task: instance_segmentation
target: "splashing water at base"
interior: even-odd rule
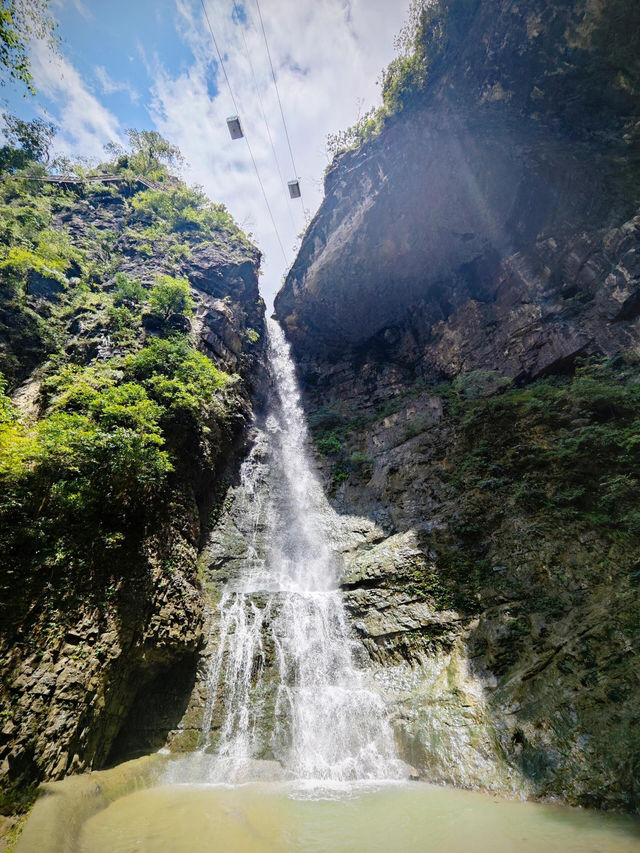
[[[341,780],[393,778],[402,773],[381,699],[366,683],[364,674],[354,665],[354,645],[339,588],[339,562],[330,545],[338,525],[310,464],[305,420],[288,346],[279,325],[269,323],[269,361],[274,386],[265,423],[242,469],[240,499],[233,519],[250,544],[243,575],[227,585],[219,605],[219,638],[208,676],[208,696],[199,753],[186,769],[173,770],[173,780],[247,781],[252,760],[266,754],[276,758],[291,777],[302,779]],[[223,708],[221,728],[212,762],[203,755],[210,751],[211,725],[219,702]],[[268,657],[275,662],[277,685],[270,698],[264,670]],[[264,744],[265,716],[272,716],[270,744]]]

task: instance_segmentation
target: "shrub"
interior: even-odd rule
[[[88,414],[55,411],[39,423],[34,448],[37,478],[50,482],[49,498],[62,513],[81,513],[88,509],[107,510],[110,502],[122,517],[128,508],[151,496],[172,468],[168,454],[161,449],[164,443],[156,418],[149,416],[149,409],[120,401],[120,412],[115,403],[107,404],[107,413],[99,406]],[[127,421],[134,422],[137,427],[126,426]]]
[[[321,438],[317,441],[317,447],[320,452],[326,454],[340,454],[343,449],[343,444],[335,434],[331,433]]]
[[[315,433],[320,433],[324,431],[328,431],[340,427],[345,423],[345,419],[342,413],[332,406],[323,406],[310,415],[309,420],[310,429]]]
[[[130,514],[145,511],[172,469],[160,427],[161,406],[151,400],[142,386],[131,383],[117,384],[118,374],[110,369],[67,367],[49,379],[46,390],[52,401],[47,415],[33,428],[28,429],[11,409],[5,398],[1,398],[2,422],[0,426],[0,519],[14,519],[3,544],[9,551],[36,520],[39,528],[39,547],[45,552],[50,545],[53,554],[64,552],[56,542],[69,539],[75,529],[98,543],[102,536],[113,539],[108,519],[117,526],[125,525]]]
[[[141,321],[139,315],[123,305],[118,307],[112,306],[107,310],[108,328],[112,336],[112,341],[117,344],[129,347],[133,345],[137,339],[137,335],[141,328]]]
[[[511,385],[511,380],[503,376],[496,371],[488,370],[475,370],[460,375],[452,382],[452,390],[461,396],[472,399],[482,397],[489,397],[499,392],[503,391]]]
[[[162,405],[167,412],[174,413],[185,411],[195,414],[202,413],[212,402],[215,392],[225,387],[229,379],[229,375],[217,369],[206,356],[192,349],[186,339],[177,336],[167,340],[153,340],[139,352],[127,358],[124,368],[125,378],[141,383],[149,393],[150,397]]]
[[[224,205],[211,203],[202,191],[181,185],[160,190],[151,189],[137,194],[132,201],[132,205],[138,217],[152,225],[160,226],[156,237],[172,232],[195,232],[204,237],[211,237],[216,233],[226,233],[235,237],[245,245],[249,245],[248,239],[238,227]]]
[[[397,112],[416,99],[425,88],[437,64],[447,55],[456,55],[470,26],[480,0],[437,0],[427,3],[422,0],[414,0],[410,8],[409,21],[395,42],[400,55],[394,59],[383,74],[382,83],[383,102],[390,113]]]
[[[124,305],[130,308],[141,305],[145,301],[147,294],[144,288],[138,280],[129,279],[124,273],[118,272],[115,277],[116,285],[116,290],[114,296],[114,301],[115,305]]]
[[[373,469],[373,460],[368,454],[358,451],[351,453],[347,464],[349,469],[362,479],[370,477]]]
[[[359,117],[355,124],[343,131],[328,134],[326,145],[328,154],[332,157],[350,149],[359,147],[362,143],[378,133],[382,127],[387,113],[386,108],[372,108]]]
[[[30,441],[25,429],[20,422],[18,413],[11,401],[5,394],[6,382],[0,373],[0,480],[12,481],[20,477],[25,472],[26,458],[29,451]]]
[[[332,156],[357,147],[380,132],[389,118],[417,100],[424,89],[435,66],[447,52],[454,55],[468,29],[479,0],[413,0],[410,7],[408,20],[396,40],[395,45],[398,54],[382,73],[382,106],[368,111],[349,129],[327,136],[327,152]]]
[[[149,301],[153,314],[166,323],[171,315],[177,314],[189,317],[193,311],[194,302],[192,298],[188,281],[184,279],[177,279],[168,275],[161,275],[156,277],[156,282],[149,294]]]
[[[17,413],[10,399],[6,396],[5,392],[7,387],[6,379],[0,373],[0,424],[11,423],[17,419]]]

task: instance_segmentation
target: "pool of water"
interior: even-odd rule
[[[120,798],[84,823],[78,848],[81,853],[292,853],[484,853],[628,853],[640,850],[640,823],[630,818],[559,806],[509,801],[488,795],[416,783],[361,788],[347,787],[324,790],[272,783],[229,787],[182,785],[152,787]]]

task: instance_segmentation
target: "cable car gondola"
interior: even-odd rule
[[[291,200],[292,199],[301,198],[301,192],[299,182],[298,180],[292,180],[288,182],[288,187]]]
[[[236,115],[229,117],[226,121],[232,140],[243,138],[244,134],[240,122],[239,117]]]

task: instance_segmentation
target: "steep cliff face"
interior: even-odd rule
[[[426,17],[408,73],[396,80],[404,108],[387,118],[379,134],[335,158],[325,180],[325,198],[275,305],[297,357],[321,466],[335,503],[355,533],[345,553],[345,589],[357,631],[386,691],[404,756],[428,778],[564,798],[585,804],[637,809],[640,770],[638,656],[639,649],[637,455],[640,283],[637,10],[621,4],[576,3],[438,3]]]
[[[258,292],[259,255],[224,210],[173,180],[154,190],[124,178],[120,184],[55,187],[10,177],[2,187],[2,368],[8,380],[0,417],[2,498],[0,516],[3,553],[0,652],[1,691],[0,768],[6,810],[19,803],[25,787],[44,778],[56,778],[161,746],[187,705],[203,640],[204,606],[197,574],[198,557],[225,472],[234,462],[263,364],[264,306]],[[25,227],[17,234],[11,223],[30,223],[36,218],[35,236]]]
[[[539,2],[521,9],[517,3],[436,3],[441,12],[425,26],[439,27],[440,42],[423,50],[426,82],[405,97],[405,109],[388,118],[381,134],[337,157],[325,177],[325,200],[305,236],[300,251],[275,306],[302,358],[317,349],[337,355],[347,347],[362,346],[387,329],[403,336],[403,361],[450,374],[483,366],[498,367],[507,339],[513,342],[503,369],[510,375],[534,376],[573,354],[593,338],[597,346],[616,350],[629,338],[615,323],[636,317],[634,296],[636,227],[638,172],[638,68],[632,52],[637,45],[637,11],[614,5]],[[527,333],[538,337],[538,348],[546,348],[538,364],[529,364],[517,347]],[[483,330],[499,323],[502,335],[489,350]],[[453,338],[465,337],[468,345],[448,364]],[[578,318],[557,317],[568,301]]]

